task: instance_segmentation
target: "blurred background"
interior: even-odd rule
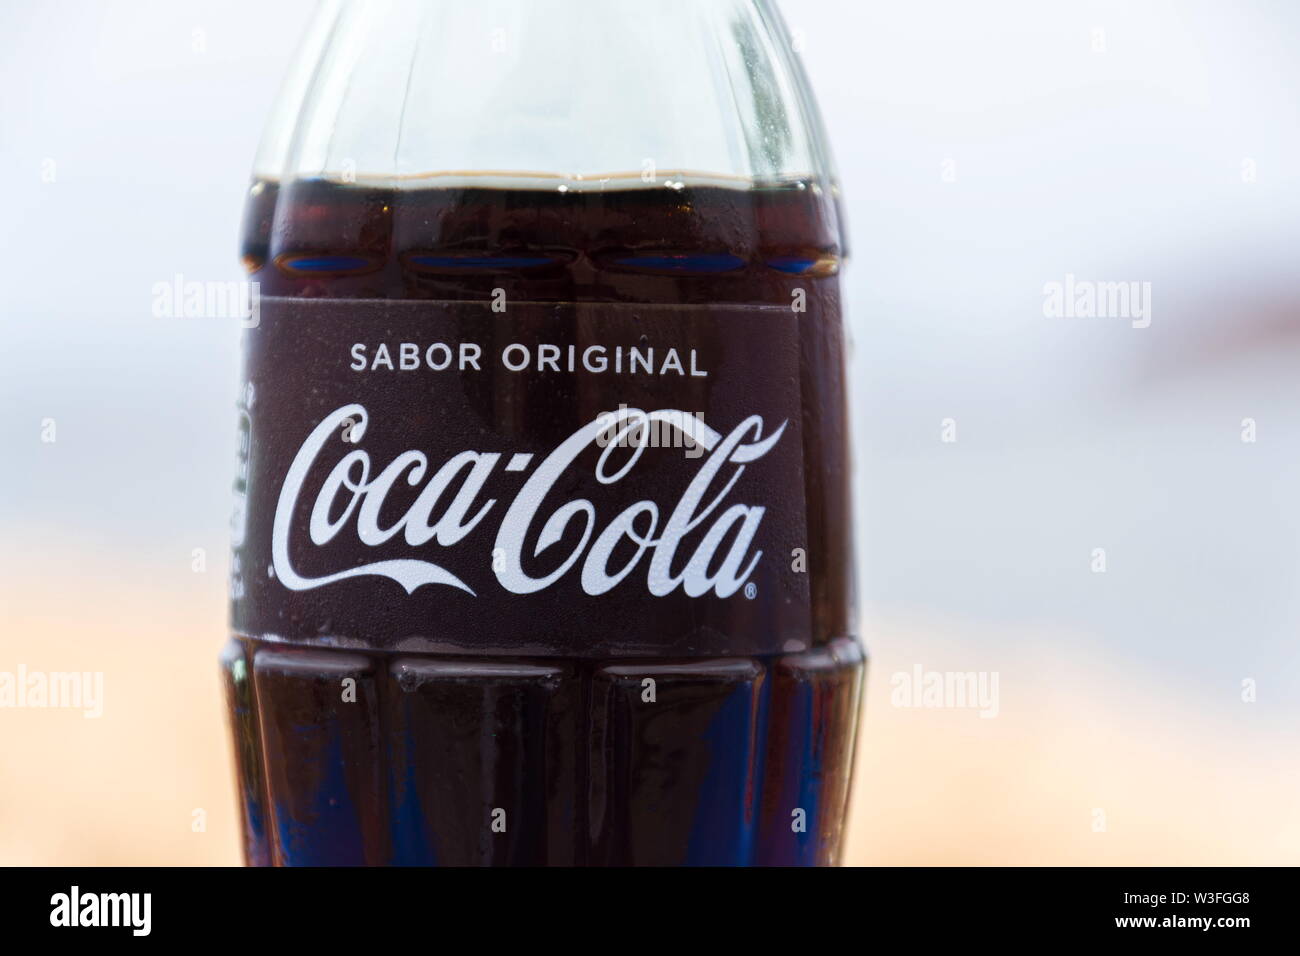
[[[853,801],[849,862],[879,864],[1300,864],[1300,283],[1300,10],[1288,3],[912,2],[790,0],[781,4],[820,101],[838,162],[852,232],[846,291],[852,335],[862,618],[872,661]],[[0,864],[236,864],[238,822],[215,657],[225,637],[227,525],[235,442],[236,327],[233,321],[152,317],[152,286],[175,276],[237,280],[237,233],[250,163],[270,104],[312,3],[29,1],[0,9],[0,323],[0,671],[103,671],[102,717],[67,709],[0,708]],[[893,706],[894,675],[922,670],[995,672],[999,713]],[[1077,280],[1150,283],[1150,322],[1045,315],[1045,286]]]

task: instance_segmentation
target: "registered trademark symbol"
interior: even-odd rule
[[[746,598],[752,600],[757,596],[757,585],[752,581],[745,584],[744,593]]]

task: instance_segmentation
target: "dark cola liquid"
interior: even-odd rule
[[[541,179],[538,188],[377,188],[316,182],[255,184],[246,215],[243,259],[264,296],[484,302],[501,289],[512,302],[787,306],[801,289],[797,369],[804,479],[803,495],[812,645],[796,653],[704,657],[512,652],[516,634],[475,634],[483,653],[421,652],[369,646],[317,647],[309,636],[235,634],[222,658],[235,737],[247,861],[251,864],[624,865],[701,864],[829,864],[840,858],[864,661],[852,621],[852,560],[842,324],[837,273],[841,255],[834,203],[815,183],[792,183],[747,189],[707,186],[560,189]],[[490,379],[504,429],[526,433],[572,397],[555,385],[519,396],[517,379]],[[616,646],[621,620],[613,613],[599,622]],[[654,702],[645,702],[646,678],[654,679]],[[647,597],[640,613],[660,614]],[[665,633],[683,623],[663,618]]]

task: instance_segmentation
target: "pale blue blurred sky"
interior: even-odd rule
[[[1288,3],[873,3],[797,0],[783,4],[823,108],[844,185],[854,253],[846,277],[853,338],[862,592],[867,641],[888,648],[899,620],[981,635],[973,659],[994,670],[1038,642],[1177,688],[1191,707],[1232,720],[1291,722],[1300,711],[1297,633],[1300,622],[1300,266],[1300,14]],[[150,287],[178,273],[201,279],[238,278],[237,231],[247,174],[263,121],[310,2],[135,2],[7,3],[0,12],[0,181],[3,348],[0,515],[6,550],[43,554],[50,573],[134,576],[186,574],[193,547],[224,556],[233,446],[236,328],[226,321],[153,319]],[[1071,273],[1086,279],[1151,281],[1152,326],[1135,330],[1123,319],[1045,319],[1042,286]],[[1246,716],[1236,691],[1243,676],[1261,680],[1259,706]],[[1089,572],[1092,548],[1107,549],[1107,574]],[[58,443],[40,443],[40,421],[57,419]],[[1240,442],[1242,418],[1258,420],[1258,442]],[[958,442],[940,443],[940,421],[956,419]],[[57,163],[57,181],[41,182],[44,159]],[[1243,183],[1242,161],[1254,161],[1258,179]],[[1094,52],[1094,29],[1104,30],[1106,52]]]

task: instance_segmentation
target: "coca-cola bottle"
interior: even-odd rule
[[[222,655],[235,738],[246,858],[250,864],[827,864],[839,860],[864,662],[855,631],[840,271],[845,251],[836,189],[815,106],[785,26],[766,0],[406,2],[324,4],[310,29],[257,156],[241,251],[260,298],[244,338],[240,463],[231,581],[233,638]]]

